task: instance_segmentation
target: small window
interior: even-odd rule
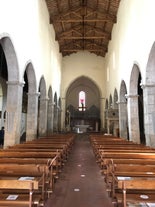
[[[86,107],[85,93],[84,91],[80,91],[79,94],[79,111],[85,111]]]

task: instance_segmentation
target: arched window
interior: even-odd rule
[[[86,95],[84,91],[80,91],[79,94],[79,111],[85,111],[86,105],[86,101],[85,97]]]

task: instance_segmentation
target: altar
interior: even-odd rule
[[[88,129],[90,125],[75,125],[76,131],[78,133],[82,133],[87,132],[87,128]]]

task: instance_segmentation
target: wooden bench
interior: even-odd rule
[[[48,194],[49,182],[50,177],[49,173],[48,168],[45,168],[45,166],[36,165],[32,165],[26,164],[25,165],[21,164],[9,164],[11,165],[4,164],[0,164],[0,180],[8,179],[9,180],[17,180],[21,178],[32,178],[38,181],[40,189],[40,193],[42,197],[43,200],[45,200]]]
[[[43,201],[41,197],[37,192],[39,188],[39,184],[38,181],[32,180],[0,180],[0,192],[1,190],[0,197],[0,206],[15,207],[31,207],[38,206],[36,207],[44,206]],[[9,194],[9,190],[11,191]]]
[[[110,158],[111,159],[119,158],[120,159],[155,159],[155,153],[146,152],[148,153],[140,152],[116,152],[118,153],[112,152],[104,152],[101,154],[101,158],[104,159]]]
[[[73,136],[71,137],[67,136],[67,137],[63,139],[56,135],[57,139],[53,138],[43,138],[35,140],[12,146],[0,151],[0,193],[0,206],[2,207],[4,206],[21,207],[43,206],[45,201],[48,196],[49,198],[49,193],[53,192],[54,185],[55,179],[58,175],[60,168],[67,159],[73,144]],[[6,199],[9,193],[16,195],[17,193],[18,197],[13,202]],[[26,180],[18,180],[19,178],[21,179],[25,178],[32,179],[31,181]],[[21,182],[25,184],[21,187],[16,182]],[[34,182],[38,182],[38,186],[34,188]],[[17,184],[17,188],[13,187],[15,182]],[[25,185],[27,181],[31,185]]]
[[[130,179],[134,177],[138,178],[142,178],[149,179],[147,178],[154,179],[155,179],[155,165],[139,164],[129,164],[131,165],[125,164],[118,164],[112,165],[114,164],[109,164],[109,165],[105,171],[104,169],[105,181],[107,185],[107,189],[110,194],[109,194],[113,199],[115,196],[115,192],[116,184],[118,179],[123,179],[128,178]]]
[[[138,148],[136,149],[132,148],[134,149],[129,148],[128,150],[128,148],[124,149],[119,149],[119,148],[117,149],[112,149],[98,150],[98,153],[96,154],[96,158],[98,162],[103,158],[104,154],[109,153],[115,154],[122,153],[131,153],[129,154],[138,153],[144,153],[142,154],[146,153],[148,154],[149,153],[154,153],[155,155],[155,149],[148,149]]]
[[[33,145],[32,143],[26,144],[27,143],[19,145],[11,147],[10,146],[7,150],[6,148],[5,151],[20,151],[18,152],[23,151],[24,153],[24,151],[28,152],[26,151],[36,152],[40,151],[45,152],[49,151],[50,152],[56,152],[60,153],[61,161],[62,161],[62,165],[67,161],[70,151],[65,145],[51,144],[50,143],[48,144],[34,143]]]
[[[24,175],[35,176],[40,176],[43,171],[45,170],[45,183],[47,183],[46,190],[49,197],[49,193],[53,192],[55,180],[56,179],[58,178],[59,169],[57,169],[57,155],[52,159],[51,160],[44,158],[44,159],[24,158],[1,158],[0,161],[0,176],[6,175],[8,176],[17,175],[15,176],[21,175],[26,176]]]
[[[118,180],[117,186],[117,190],[116,194],[115,192],[117,207],[120,203],[122,207],[126,207],[128,202],[136,204],[144,203],[146,204],[151,203],[155,203],[155,179],[145,179],[141,178],[139,179],[133,178],[135,179],[127,180]]]
[[[110,194],[109,194],[112,198],[116,198],[117,202],[117,206],[126,207],[126,202],[135,202],[137,201],[149,203],[155,202],[155,148],[147,147],[141,144],[137,144],[130,141],[124,140],[110,136],[108,137],[101,136],[91,137],[91,138],[91,142],[97,161],[100,165],[101,171],[104,175],[108,187],[107,189]],[[141,197],[144,196],[145,198]]]

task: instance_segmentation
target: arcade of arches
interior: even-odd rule
[[[120,5],[117,21],[111,41],[113,44],[109,50],[108,54],[105,58],[97,56],[86,51],[79,52],[68,57],[62,57],[57,48],[56,41],[54,37],[46,41],[54,47],[46,49],[43,45],[42,35],[34,36],[40,44],[36,45],[34,43],[34,48],[29,48],[29,55],[26,44],[22,45],[23,37],[18,41],[18,37],[24,34],[17,29],[17,33],[8,29],[11,23],[5,22],[5,18],[1,18],[7,26],[0,29],[0,108],[1,115],[0,120],[0,127],[5,126],[4,147],[25,141],[31,140],[39,136],[49,135],[53,133],[75,132],[78,133],[86,131],[108,133],[119,136],[132,141],[145,144],[149,146],[155,146],[155,44],[153,39],[155,36],[154,30],[146,49],[145,63],[142,62],[143,57],[138,59],[138,55],[132,58],[126,68],[127,75],[118,67],[121,63],[122,56],[113,62],[121,61],[114,70],[110,60],[113,56],[115,42],[116,33],[119,33],[118,24],[121,28],[121,15],[124,8],[129,12],[125,5],[130,1],[124,0]],[[46,23],[48,14],[46,6],[43,0],[39,3],[35,0],[40,9],[43,5],[44,15],[38,8],[40,16]],[[85,91],[85,110],[79,110],[79,91]],[[137,4],[130,3],[135,12]],[[43,50],[37,57],[37,49]],[[38,20],[41,29],[42,23],[38,16]],[[45,30],[47,35],[49,28],[53,31],[50,26]],[[121,42],[118,49],[123,50]],[[128,23],[132,27],[132,23],[129,18]],[[119,37],[119,41],[124,41],[123,37]],[[7,7],[4,2],[2,9]],[[24,33],[27,38],[28,31]],[[143,0],[144,5],[148,0]],[[33,5],[24,1],[29,6]],[[42,54],[43,60],[39,60]],[[20,48],[20,43],[24,48]],[[39,64],[41,69],[37,69]],[[154,19],[148,15],[148,18]],[[118,75],[116,77],[116,70]],[[34,12],[30,11],[30,14]],[[49,57],[43,57],[45,55]],[[57,68],[54,68],[56,64]]]

